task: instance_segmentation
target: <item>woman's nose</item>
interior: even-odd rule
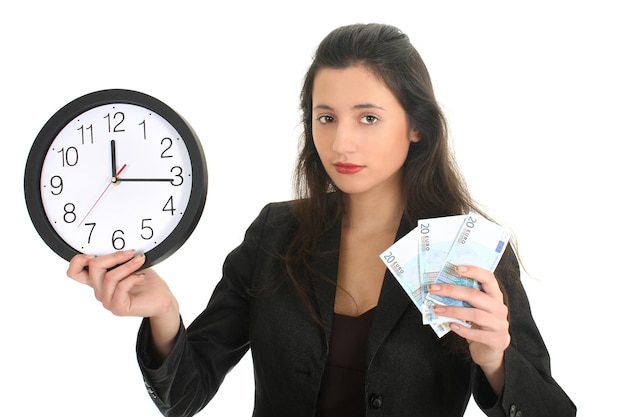
[[[333,142],[333,150],[338,153],[349,153],[355,151],[355,141],[356,133],[354,128],[348,123],[337,123],[337,126],[335,130],[335,136]]]

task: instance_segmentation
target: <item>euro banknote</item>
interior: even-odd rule
[[[458,265],[473,265],[494,271],[509,241],[510,233],[504,228],[475,213],[465,215],[449,216],[418,220],[417,227],[380,254],[381,259],[422,314],[423,325],[429,325],[440,338],[450,331],[450,323],[456,322],[466,326],[471,324],[460,320],[435,314],[434,309],[436,304],[468,307],[470,305],[462,301],[429,293],[429,286],[434,283],[450,283],[480,288],[479,284],[474,280],[462,277],[455,271]]]
[[[437,333],[450,331],[447,325],[442,329],[439,324],[455,321],[463,325],[468,325],[463,321],[437,315],[434,311],[435,303],[429,299],[428,287],[435,281],[441,270],[445,265],[448,255],[454,243],[455,238],[466,219],[465,215],[450,216],[424,219],[418,219],[417,229],[421,232],[418,244],[419,257],[418,261],[420,282],[422,287],[422,304],[421,308],[423,324],[430,324]]]
[[[422,288],[422,303],[428,300],[428,286],[433,283],[444,266],[449,252],[454,242],[454,238],[457,234],[465,218],[464,214],[456,216],[450,216],[418,220],[417,228],[420,232],[420,236],[417,247],[419,256],[418,263],[420,280]]]
[[[473,212],[466,215],[462,225],[457,233],[443,266],[433,283],[449,283],[479,288],[479,284],[475,280],[463,277],[458,274],[456,268],[462,265],[471,265],[480,267],[493,272],[498,264],[510,238],[510,232],[503,227]],[[468,303],[464,301],[429,293],[426,298],[434,303],[453,306],[471,307]]]
[[[384,252],[379,255],[381,259],[399,283],[404,290],[421,312],[421,306],[423,302],[422,289],[419,276],[418,263],[417,243],[419,238],[419,230],[415,228],[402,238],[397,241]]]

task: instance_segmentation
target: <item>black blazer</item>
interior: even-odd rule
[[[149,321],[144,320],[139,331],[137,346],[138,359],[147,389],[159,409],[165,416],[191,416],[203,408],[214,395],[229,370],[251,349],[255,379],[255,407],[251,415],[259,417],[314,417],[319,389],[329,350],[330,332],[314,322],[289,283],[284,281],[285,273],[280,257],[295,228],[295,220],[287,203],[274,203],[266,206],[247,231],[243,243],[227,256],[223,268],[223,277],[217,285],[207,307],[186,330],[182,323],[173,349],[163,363],[157,363],[151,354]],[[479,408],[489,416],[565,417],[576,415],[576,407],[551,376],[548,353],[532,317],[527,298],[520,281],[518,263],[512,251],[507,249],[496,271],[509,295],[511,345],[505,352],[506,381],[503,394],[498,398],[494,395],[481,370],[462,354],[452,353],[446,345],[446,339],[459,336],[450,333],[439,340],[430,327],[422,324],[421,314],[388,270],[385,276],[376,315],[371,327],[367,348],[367,371],[363,397],[368,416],[408,416],[447,417],[462,416],[472,393]],[[311,300],[329,329],[333,318],[335,286],[311,277],[309,289]],[[338,226],[320,240],[318,247],[329,255],[314,261],[315,268],[327,277],[336,278],[341,227]],[[398,230],[397,239],[409,232],[410,228],[404,222]]]

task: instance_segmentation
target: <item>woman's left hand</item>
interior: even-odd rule
[[[472,324],[471,329],[454,322],[450,323],[451,330],[467,340],[472,360],[481,367],[495,392],[499,394],[504,383],[504,351],[509,346],[511,338],[509,332],[508,309],[504,302],[504,298],[496,278],[492,272],[475,266],[458,266],[457,273],[463,277],[474,279],[481,284],[482,290],[461,285],[447,284],[432,284],[428,291],[444,296],[467,302],[473,307],[435,306],[435,313],[441,316],[459,319]]]

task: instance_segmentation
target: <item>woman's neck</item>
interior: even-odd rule
[[[385,193],[385,195],[360,194],[346,195],[346,209],[343,221],[343,228],[356,229],[368,233],[374,233],[391,230],[396,231],[404,210],[401,196],[398,191],[397,193]]]

